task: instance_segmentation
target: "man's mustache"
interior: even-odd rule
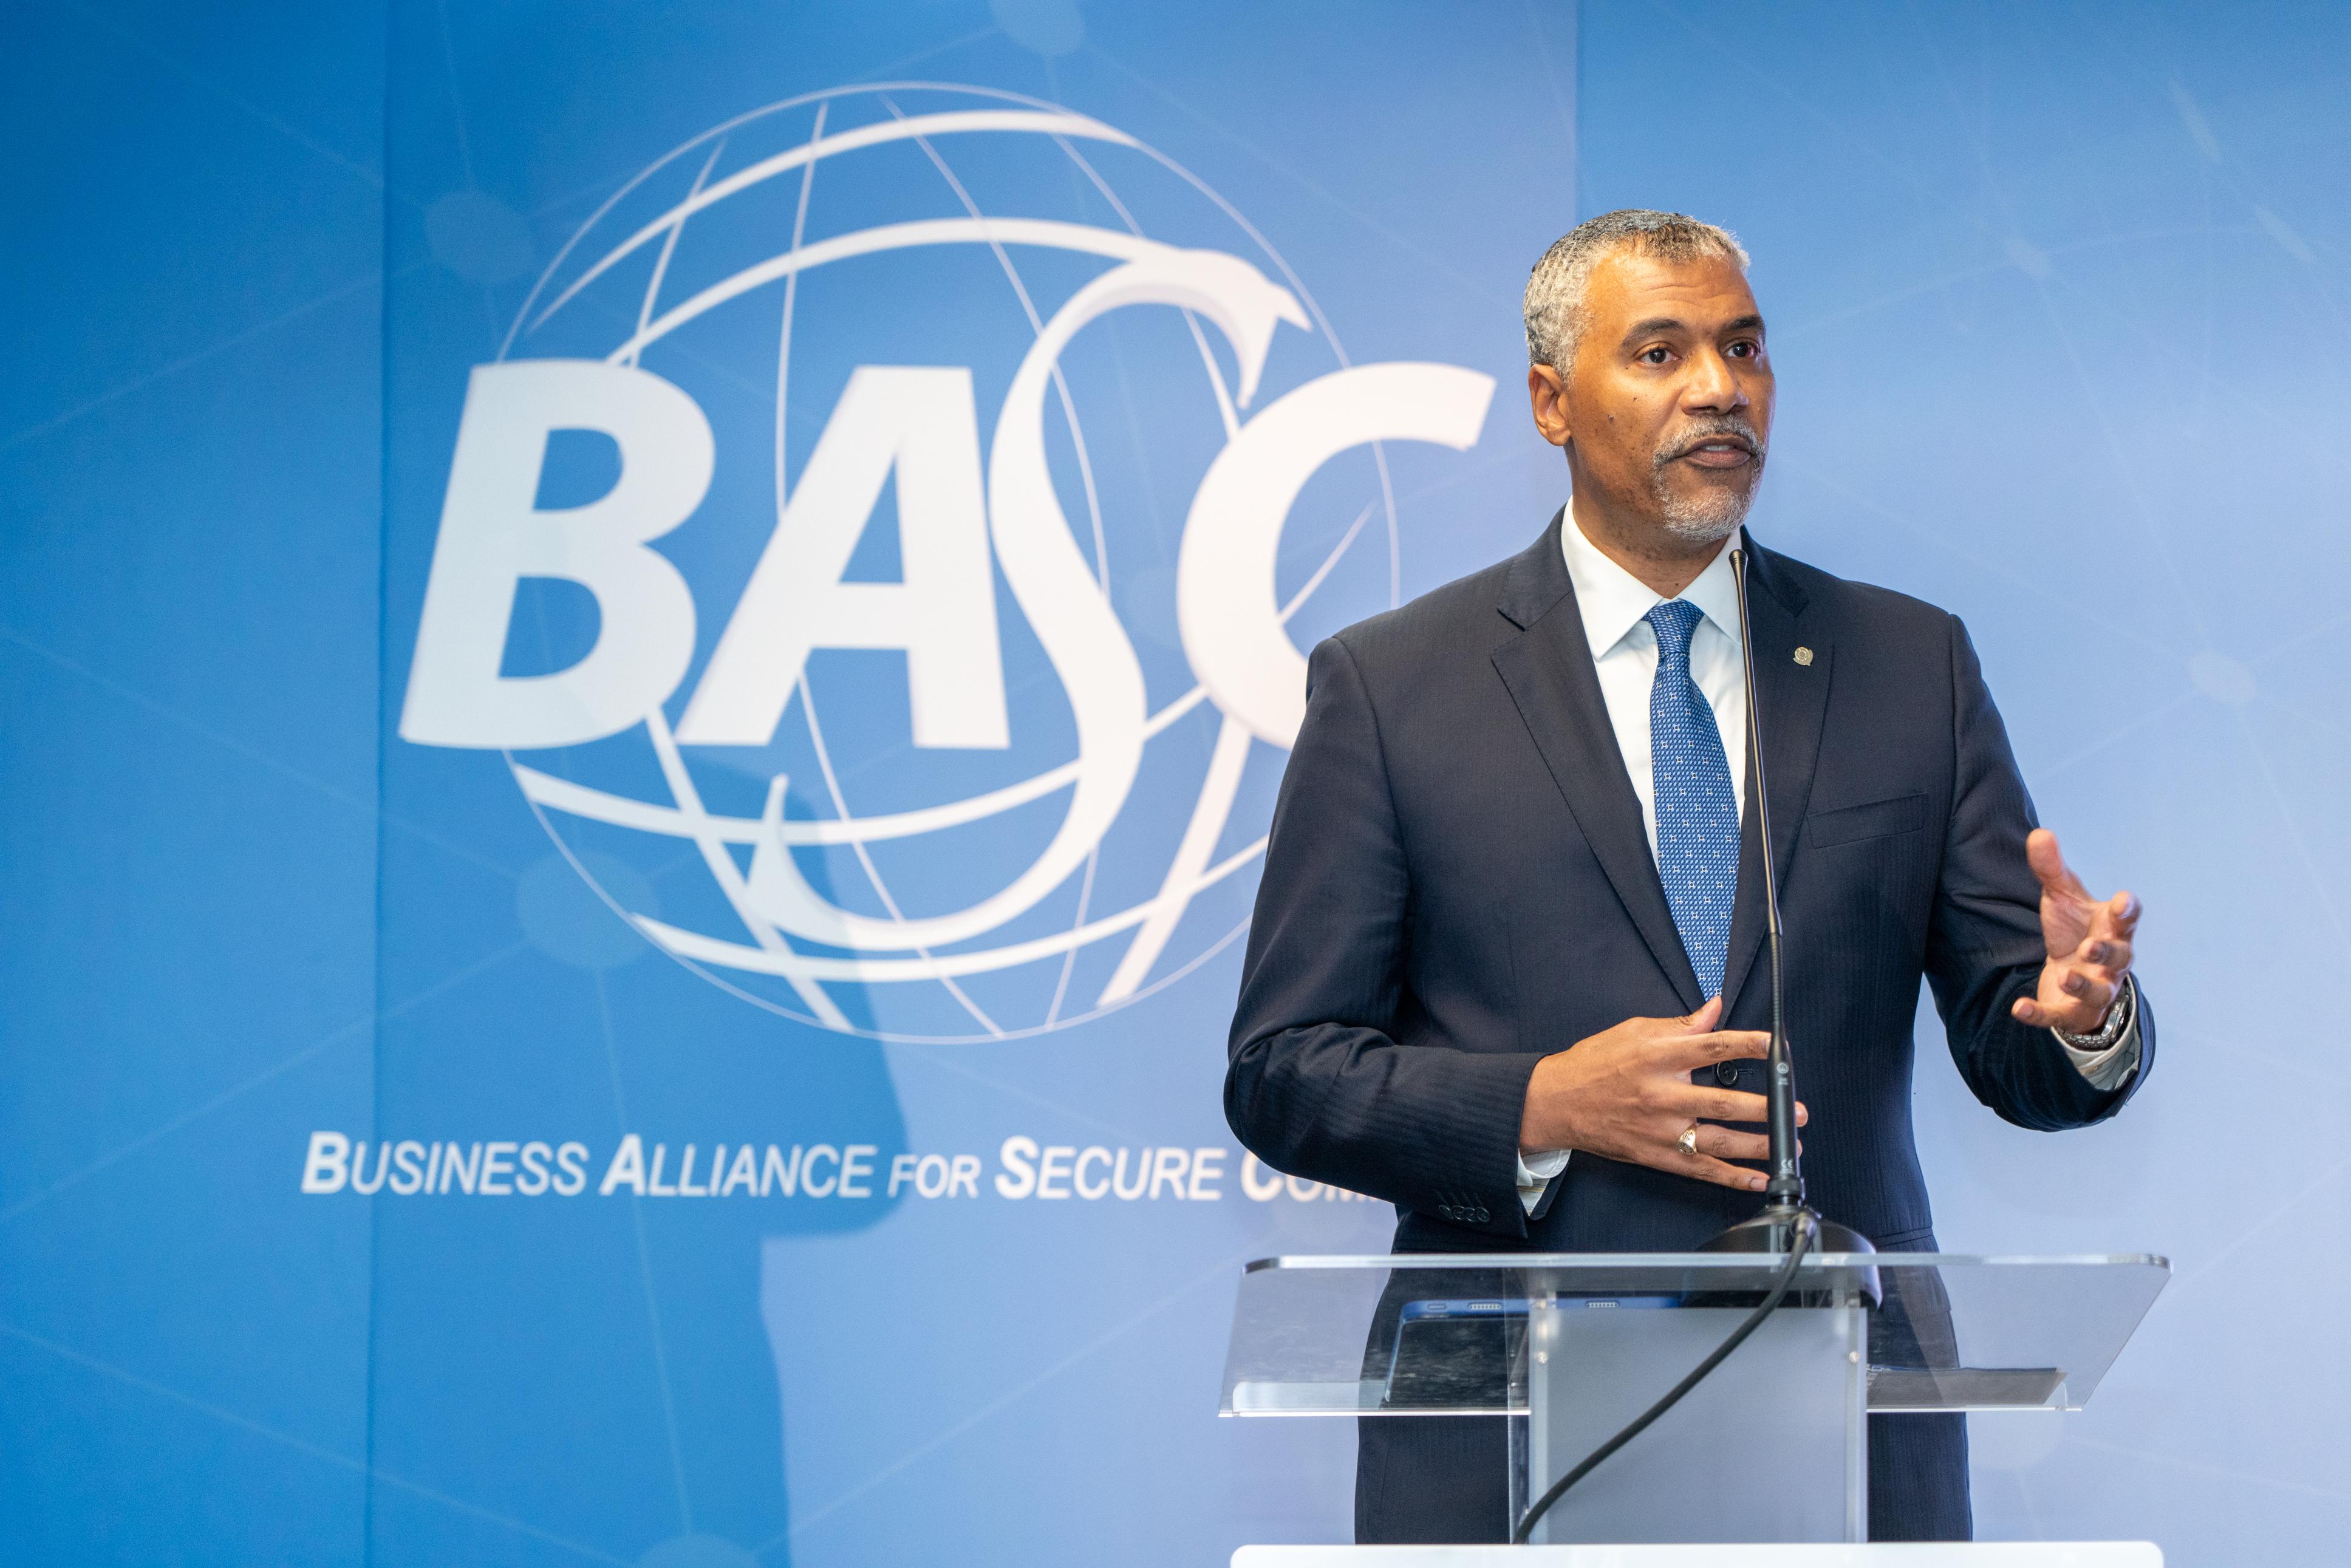
[[[1740,447],[1760,463],[1766,454],[1766,443],[1751,423],[1738,416],[1714,416],[1696,423],[1672,444],[1660,448],[1652,462],[1657,467],[1687,455],[1703,445],[1727,442]]]

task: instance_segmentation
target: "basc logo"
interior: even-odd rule
[[[1382,442],[1476,443],[1493,390],[1489,377],[1440,363],[1350,364],[1288,266],[1220,196],[1138,140],[1092,118],[992,89],[914,83],[837,89],[741,115],[680,147],[630,181],[573,235],[529,295],[496,361],[473,369],[456,434],[399,727],[412,744],[499,750],[558,847],[618,912],[669,956],[753,1003],[833,1030],[902,1041],[1015,1039],[1095,1018],[1189,974],[1242,932],[1268,795],[1303,716],[1305,664],[1286,623],[1318,595],[1317,620],[1337,625],[1397,600],[1394,503]]]

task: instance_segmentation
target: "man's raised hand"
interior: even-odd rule
[[[2106,900],[2095,899],[2064,862],[2054,833],[2036,828],[2028,838],[2026,857],[2042,887],[2040,912],[2047,956],[2034,998],[2018,998],[2011,1015],[2025,1024],[2084,1035],[2098,1032],[2132,963],[2134,934],[2143,908],[2134,894],[2124,891]]]
[[[1722,1007],[1718,997],[1687,1017],[1632,1019],[1541,1060],[1531,1079],[1522,1118],[1520,1148],[1529,1154],[1570,1149],[1639,1165],[1742,1190],[1761,1191],[1767,1177],[1725,1162],[1768,1157],[1768,1137],[1712,1125],[1697,1126],[1697,1154],[1684,1153],[1677,1141],[1699,1121],[1761,1123],[1766,1115],[1763,1095],[1691,1082],[1690,1072],[1722,1061],[1766,1056],[1770,1037],[1759,1031],[1716,1031]],[[1800,1103],[1796,1113],[1801,1125],[1808,1114]]]

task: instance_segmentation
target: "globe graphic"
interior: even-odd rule
[[[1019,1039],[1096,1019],[1184,979],[1243,935],[1284,753],[1221,713],[1187,664],[1176,626],[1175,564],[1193,490],[1249,411],[1347,362],[1304,287],[1240,214],[1178,165],[1119,129],[1047,102],[981,88],[901,82],[813,93],[737,117],[674,150],[621,186],[562,246],[507,330],[500,359],[590,359],[636,366],[684,390],[709,420],[718,457],[699,510],[656,546],[693,589],[696,662],[663,710],[631,730],[589,745],[506,756],[517,784],[565,860],[648,943],[713,984],[764,1009],[841,1034],[924,1044]],[[1066,876],[1021,882],[1070,820],[1081,757],[1066,674],[998,581],[1005,745],[916,745],[909,654],[885,647],[814,648],[764,743],[698,744],[682,718],[770,539],[791,531],[794,488],[861,367],[925,367],[964,387],[983,453],[1018,368],[1066,301],[1123,260],[1174,247],[1238,258],[1289,302],[1259,379],[1215,325],[1190,309],[1144,305],[1092,320],[1058,351],[1043,406],[1051,501],[1142,672],[1149,714],[1134,782]],[[1331,462],[1301,495],[1282,533],[1276,587],[1298,643],[1395,601],[1398,570],[1384,455],[1370,445]],[[593,602],[532,583],[517,601],[514,642],[559,669],[600,636]],[[885,484],[841,580],[892,584],[904,574],[902,494]],[[550,441],[541,505],[580,505],[611,481],[611,455]],[[831,922],[795,922],[761,891],[781,884]]]

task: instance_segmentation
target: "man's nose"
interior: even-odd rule
[[[1709,350],[1693,356],[1689,362],[1692,370],[1685,384],[1682,403],[1687,412],[1725,413],[1747,407],[1751,401],[1736,365],[1721,353]]]

